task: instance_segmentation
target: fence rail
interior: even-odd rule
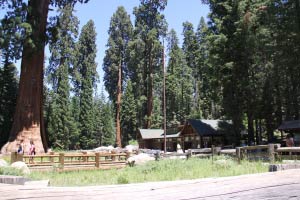
[[[34,156],[18,154],[16,152],[11,154],[11,162],[19,161],[23,161],[32,169],[40,169],[44,167],[54,167],[59,170],[75,170],[84,168],[85,169],[107,169],[115,167],[121,167],[125,166],[130,155],[127,153],[90,153],[86,152],[78,153],[56,153],[33,155]],[[208,157],[216,155],[229,155],[236,158],[239,163],[242,159],[255,160],[261,160],[268,161],[272,163],[276,160],[281,160],[285,159],[294,160],[300,160],[300,147],[282,147],[278,144],[270,144],[268,145],[248,146],[242,147],[238,147],[235,149],[222,149],[218,147],[199,149],[190,149],[185,153],[180,153],[182,154],[175,153],[163,155],[163,158],[172,158],[179,157],[177,158],[202,157]]]
[[[103,169],[115,167],[121,167],[126,165],[127,160],[129,157],[129,153],[91,153],[84,152],[80,153],[57,153],[45,154],[29,155],[25,155],[14,153],[11,154],[11,162],[22,161],[26,163],[29,168],[34,169],[41,169],[47,167],[55,167],[59,170],[73,170],[82,168],[91,169],[103,168]]]

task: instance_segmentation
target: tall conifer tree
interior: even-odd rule
[[[86,23],[83,27],[77,45],[76,64],[75,69],[75,73],[77,78],[76,82],[79,83],[74,87],[78,87],[80,104],[80,115],[79,115],[81,138],[80,139],[82,149],[83,148],[91,148],[96,146],[93,123],[94,116],[93,101],[93,89],[95,86],[98,76],[96,69],[97,65],[95,61],[96,55],[96,34],[94,22],[91,20]]]
[[[74,58],[75,40],[78,34],[78,19],[73,14],[73,6],[67,5],[61,11],[60,9],[60,14],[57,20],[57,35],[55,40],[51,41],[50,46],[50,50],[51,54],[48,71],[47,71],[53,87],[54,93],[54,100],[51,113],[55,116],[49,121],[48,126],[52,132],[49,133],[49,137],[50,141],[54,144],[54,147],[58,147],[64,149],[69,149],[71,129],[70,124],[73,121],[70,108],[70,93],[69,72],[71,68],[74,64]]]
[[[106,53],[104,60],[103,68],[105,73],[104,77],[104,81],[107,91],[108,89],[110,99],[114,102],[116,109],[115,115],[116,117],[116,142],[117,146],[121,147],[122,146],[121,142],[122,138],[121,129],[121,104],[122,100],[123,85],[126,80],[126,73],[128,65],[128,59],[126,59],[128,48],[128,42],[132,39],[133,29],[130,19],[130,17],[127,13],[124,7],[119,7],[112,17],[109,30],[108,29],[109,36]]]
[[[154,96],[157,95],[161,96],[161,86],[162,74],[162,52],[162,46],[159,40],[166,35],[167,28],[167,24],[164,17],[161,13],[165,8],[167,4],[167,0],[141,0],[141,3],[139,7],[134,8],[135,24],[134,39],[130,45],[131,49],[130,56],[130,77],[132,80],[136,98],[138,99],[138,109],[140,114],[138,118],[139,126],[142,126],[146,128],[150,128],[152,124],[154,105]],[[159,113],[155,113],[156,116],[161,114]],[[156,99],[160,101],[160,98]]]

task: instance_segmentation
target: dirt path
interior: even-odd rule
[[[155,199],[174,200],[192,200],[197,199],[220,200],[228,199],[235,200],[245,200],[249,199],[254,200],[266,199],[279,200],[291,199],[296,200],[300,200],[300,169],[277,172],[221,178],[213,178],[181,181],[135,184],[122,185],[104,186],[82,187],[44,187],[21,186],[0,184],[0,199],[6,200],[17,199],[33,199],[52,200],[56,199],[63,200],[81,200],[86,199],[91,200],[98,199],[111,200],[109,199],[124,200],[151,200]]]

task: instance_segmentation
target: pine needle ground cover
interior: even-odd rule
[[[230,159],[222,157],[223,158],[207,159],[200,159],[194,158],[187,160],[169,160],[153,161],[141,166],[127,167],[122,169],[102,170],[84,171],[62,172],[32,172],[28,177],[35,180],[50,179],[50,186],[80,186],[95,185],[118,184],[123,184],[147,182],[161,181],[185,180],[212,177],[216,177],[235,176],[245,174],[268,172],[268,165],[261,162],[252,162],[244,161],[240,164]]]

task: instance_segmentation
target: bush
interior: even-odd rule
[[[21,170],[15,168],[7,167],[0,167],[0,175],[9,175],[18,176],[22,176],[23,174]]]
[[[120,184],[128,184],[129,182],[128,178],[124,176],[119,176],[117,179],[117,183]]]

